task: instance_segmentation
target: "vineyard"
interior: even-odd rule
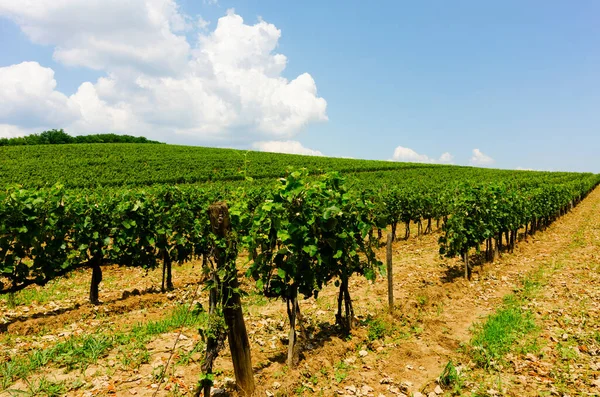
[[[89,269],[89,303],[101,306],[100,286],[108,268],[136,268],[161,277],[157,282],[165,294],[175,289],[177,269],[195,263],[202,291],[194,293],[181,315],[200,330],[201,340],[193,350],[202,358],[196,382],[187,393],[209,395],[219,369],[213,367],[227,342],[239,395],[250,394],[258,387],[253,376],[257,369],[245,320],[247,295],[283,302],[286,332],[285,366],[291,370],[302,364],[309,322],[304,313],[304,301],[317,301],[324,290],[335,289],[334,302],[326,316],[340,337],[350,338],[364,316],[354,306],[356,292],[351,289],[359,278],[378,284],[386,275],[384,248],[427,237],[435,242],[434,254],[447,259],[460,258],[464,279],[471,279],[476,266],[497,261],[502,254],[514,251],[521,240],[538,234],[572,210],[600,183],[599,174],[515,171],[300,156],[162,145],[110,144],[80,144],[55,146],[0,147],[0,295],[5,295],[7,304],[14,305],[19,295]],[[0,362],[0,394],[30,376],[30,371],[14,369],[12,360]],[[163,370],[157,387],[166,378]]]

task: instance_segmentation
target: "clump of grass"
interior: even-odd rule
[[[454,391],[458,391],[462,388],[463,384],[463,380],[459,371],[454,364],[452,360],[450,360],[445,367],[438,379],[438,383],[443,387],[448,389],[452,387]]]
[[[525,335],[530,332],[534,331],[536,327],[533,315],[530,311],[524,310],[520,307],[520,301],[516,299],[506,299],[504,306],[495,313],[488,317],[485,323],[478,327],[471,342],[473,359],[477,365],[486,369],[491,367],[500,362],[505,354],[509,352],[514,344]]]
[[[334,365],[334,376],[337,383],[341,383],[348,376],[348,372],[346,371],[351,367],[343,361],[341,361]]]
[[[383,320],[379,318],[367,318],[366,322],[368,326],[368,337],[369,341],[374,341],[380,339],[382,339],[390,333],[390,328],[391,328],[389,324]]]

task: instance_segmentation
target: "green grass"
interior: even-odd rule
[[[339,361],[341,362],[336,363],[334,367],[334,376],[335,380],[337,383],[341,383],[344,379],[346,379],[348,375],[348,371],[347,370],[351,367],[343,361]]]
[[[470,343],[470,353],[477,366],[487,369],[497,368],[502,362],[505,355],[514,350],[524,353],[529,352],[533,353],[541,351],[541,347],[535,340],[527,336],[535,333],[538,329],[536,325],[534,315],[526,306],[536,295],[543,285],[548,275],[545,265],[522,279],[522,288],[515,293],[505,297],[501,306],[496,312],[488,317],[484,323],[476,326],[474,330],[474,335]],[[551,270],[558,268],[553,264]]]
[[[536,329],[534,318],[531,312],[521,309],[517,300],[505,300],[505,306],[489,317],[485,323],[477,328],[475,335],[471,342],[473,358],[477,365],[485,368],[489,368],[500,362],[504,355],[510,351],[514,344],[526,334]]]
[[[383,339],[386,336],[391,332],[391,328],[390,324],[379,318],[375,318],[369,317],[366,321],[368,328],[368,337],[369,341],[374,341],[379,339]]]
[[[74,288],[71,284],[67,289],[64,285],[64,279],[57,279],[51,281],[43,287],[33,287],[24,289],[13,294],[0,295],[0,300],[6,301],[8,308],[13,308],[16,306],[27,305],[31,305],[32,303],[43,304],[54,301],[63,301],[73,296]],[[77,286],[78,291],[87,289],[87,284],[85,287]],[[78,271],[74,271],[70,276],[75,276]]]
[[[37,370],[51,364],[60,367],[65,367],[68,372],[77,369],[83,370],[88,366],[95,363],[101,358],[107,355],[112,348],[119,348],[117,353],[124,365],[135,367],[148,362],[149,355],[146,349],[146,344],[153,336],[165,333],[181,327],[194,327],[206,321],[206,316],[202,313],[187,316],[187,306],[183,305],[174,309],[168,316],[161,320],[135,325],[130,331],[111,334],[109,329],[99,330],[90,335],[74,336],[47,349],[34,350],[26,355],[14,358],[8,362],[0,364],[0,390],[4,390],[18,379],[27,379]]]
[[[455,393],[461,390],[464,383],[463,378],[454,364],[452,360],[450,360],[445,367],[438,379],[439,384],[446,389],[451,389]]]

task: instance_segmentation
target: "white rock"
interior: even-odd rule
[[[368,355],[368,352],[366,350],[362,350],[360,351],[359,352],[359,356],[364,357]]]
[[[373,392],[374,390],[373,388],[367,385],[363,385],[361,389],[361,393],[364,395],[366,395]]]
[[[438,395],[444,394],[443,393],[443,389],[438,385],[437,385],[434,390],[434,392]]]

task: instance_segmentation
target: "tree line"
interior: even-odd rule
[[[0,138],[0,146],[16,146],[39,145],[77,144],[88,143],[137,143],[158,144],[162,142],[150,140],[142,136],[137,137],[129,135],[120,135],[112,133],[71,136],[62,129],[51,129],[38,134],[32,134],[21,137],[7,138]]]

